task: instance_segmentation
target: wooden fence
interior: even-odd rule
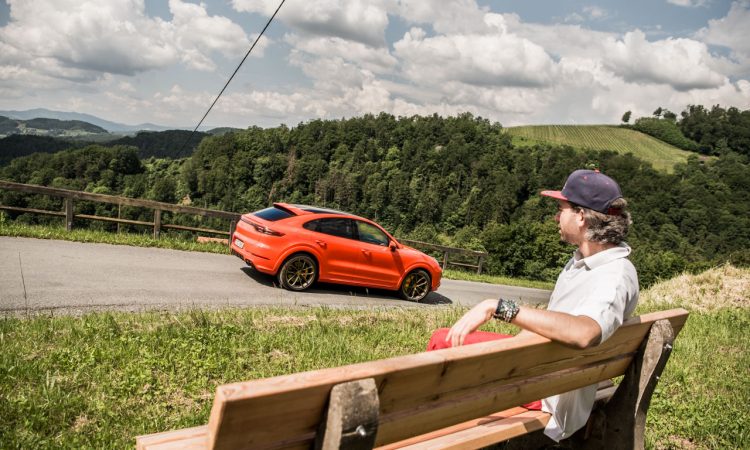
[[[154,238],[159,238],[162,229],[172,229],[229,236],[233,233],[240,214],[222,211],[170,204],[161,202],[77,191],[17,183],[0,180],[0,189],[58,197],[63,199],[63,211],[55,211],[16,207],[0,205],[0,210],[4,210],[64,217],[67,231],[72,229],[74,219],[85,219],[153,227]],[[154,210],[154,221],[150,222],[125,219],[118,217],[111,217],[82,214],[74,214],[74,201],[87,201],[114,204],[121,206],[143,207]],[[162,211],[227,219],[231,222],[227,231],[162,223]]]
[[[441,264],[444,271],[450,265],[466,268],[475,269],[477,274],[482,274],[482,266],[488,255],[486,252],[477,251],[444,246],[417,241],[399,239],[399,242],[420,249],[435,250],[443,253]],[[449,259],[451,255],[461,255],[466,256],[471,259],[475,259],[475,264],[469,263],[450,261]]]
[[[92,193],[18,183],[0,180],[0,189],[27,193],[47,195],[63,199],[63,211],[56,211],[0,205],[0,210],[65,217],[66,230],[71,231],[74,219],[84,219],[152,227],[154,238],[159,238],[162,229],[172,229],[227,236],[231,237],[241,214],[222,211],[185,206],[147,200]],[[488,254],[483,252],[444,246],[417,241],[398,239],[402,243],[423,250],[430,250],[442,252],[442,264],[443,271],[450,265],[466,268],[475,269],[478,275],[482,273],[482,266]],[[121,206],[127,206],[148,208],[154,211],[154,222],[140,221],[111,217],[74,213],[74,201],[87,201],[114,204]],[[228,231],[194,227],[162,223],[162,211],[227,219],[231,222]],[[456,255],[467,257],[477,262],[471,263],[450,261],[450,257]]]

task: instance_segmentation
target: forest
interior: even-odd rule
[[[251,128],[222,135],[205,136],[191,156],[183,158],[140,158],[136,147],[92,145],[53,153],[38,153],[14,159],[0,167],[0,179],[19,182],[156,200],[244,213],[281,201],[331,207],[367,217],[380,223],[398,237],[488,251],[488,273],[552,281],[574,249],[560,242],[554,218],[556,203],[537,194],[544,189],[560,189],[569,173],[578,168],[596,168],[618,180],[631,207],[634,222],[628,242],[634,249],[632,258],[644,287],[686,270],[699,270],[726,262],[746,266],[750,264],[750,172],[749,160],[750,111],[741,111],[724,127],[709,122],[727,120],[728,114],[711,114],[716,108],[689,106],[681,117],[654,117],[652,121],[669,121],[693,145],[694,155],[670,173],[656,170],[647,161],[609,150],[582,150],[571,147],[540,144],[527,147],[515,147],[501,125],[467,113],[453,117],[427,116],[397,117],[384,113],[340,120],[312,120],[293,127]],[[0,191],[0,204],[52,209],[61,207],[52,199]],[[7,213],[11,219],[32,223],[56,219]],[[88,213],[111,214],[106,205],[79,205]],[[148,220],[146,211],[129,211],[130,218]],[[95,227],[108,228],[114,225],[94,223]]]

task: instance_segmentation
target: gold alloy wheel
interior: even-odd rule
[[[402,284],[401,292],[404,298],[408,300],[418,302],[424,298],[429,293],[430,287],[430,279],[428,273],[425,271],[420,269],[409,273]]]
[[[315,280],[316,274],[316,266],[314,261],[309,256],[303,255],[297,255],[288,260],[282,268],[280,280],[285,287],[292,290],[299,291],[304,290],[311,286]]]

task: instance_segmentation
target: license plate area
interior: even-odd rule
[[[237,238],[235,238],[234,242],[235,246],[236,246],[241,249],[244,249],[244,242]]]

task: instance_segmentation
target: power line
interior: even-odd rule
[[[202,123],[234,77],[240,68],[252,51],[269,26],[286,0],[282,0],[279,5],[249,49],[215,99],[188,138],[180,149],[179,155],[192,138]]]

